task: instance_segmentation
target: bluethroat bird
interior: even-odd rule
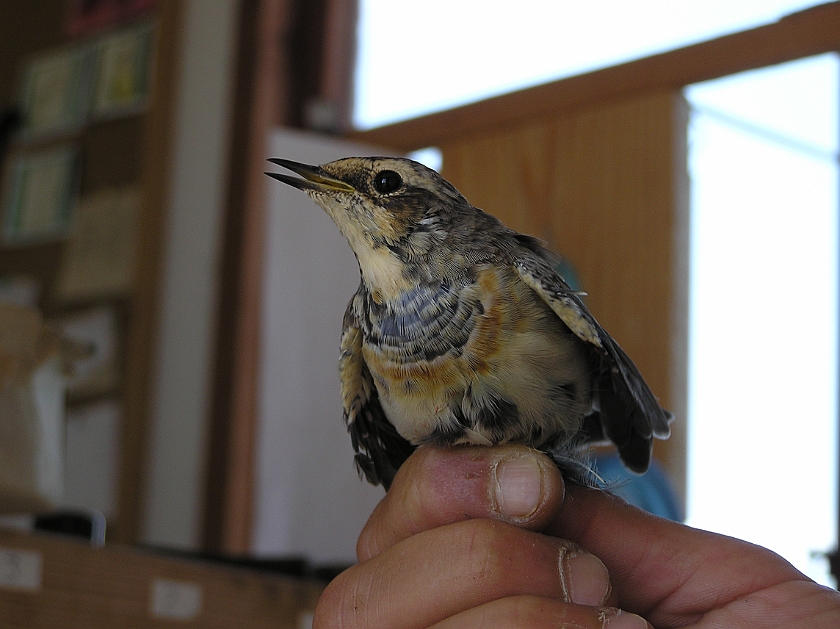
[[[339,365],[344,416],[356,455],[356,465],[369,482],[388,488],[402,462],[421,444],[437,445],[522,443],[549,454],[570,481],[593,484],[585,455],[589,442],[613,441],[625,466],[639,474],[649,467],[653,437],[667,438],[671,414],[663,410],[629,357],[595,320],[581,300],[554,268],[559,258],[535,238],[510,230],[494,217],[472,206],[450,183],[434,171],[406,158],[348,158],[317,166],[280,159],[268,160],[299,175],[266,174],[305,192],[329,214],[347,240],[360,266],[361,282],[345,311]]]

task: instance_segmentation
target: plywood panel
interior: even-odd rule
[[[559,153],[557,144],[561,140],[559,130],[553,121],[546,120],[492,134],[443,145],[444,175],[465,194],[472,204],[491,213],[516,230],[549,239],[552,231],[551,207],[555,203]]]
[[[674,338],[682,338],[674,313],[685,299],[686,265],[680,262],[688,253],[675,248],[687,223],[680,218],[684,203],[680,181],[685,178],[684,142],[685,128],[680,112],[681,96],[669,90],[572,113],[544,118],[473,137],[463,137],[442,145],[444,174],[475,205],[499,217],[512,228],[541,237],[572,262],[580,276],[588,305],[599,321],[630,354],[663,404],[682,412],[686,364],[673,365]],[[681,485],[683,461],[665,448],[659,454],[666,460],[673,458],[672,473]],[[670,445],[676,452],[682,449],[679,435]]]

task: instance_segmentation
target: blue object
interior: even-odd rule
[[[603,481],[602,487],[633,505],[653,514],[675,521],[683,521],[684,511],[676,494],[662,467],[656,461],[652,461],[649,470],[643,475],[633,474],[624,467],[615,453],[594,455],[592,463],[595,470]]]

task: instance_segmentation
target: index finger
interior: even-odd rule
[[[402,465],[389,491],[374,511],[360,535],[357,545],[357,554],[360,561],[370,559],[397,543],[422,531],[471,518],[489,518],[501,520],[531,530],[539,530],[546,525],[563,502],[564,488],[562,477],[553,462],[546,456],[532,449],[518,445],[504,445],[495,447],[473,446],[442,448],[427,446],[421,447]]]

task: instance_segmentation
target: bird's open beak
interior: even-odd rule
[[[267,172],[265,174],[280,181],[302,190],[309,190],[353,192],[354,188],[348,184],[332,177],[327,174],[318,166],[314,166],[277,158],[269,158],[269,162],[289,169],[304,178],[293,177],[289,175]]]

